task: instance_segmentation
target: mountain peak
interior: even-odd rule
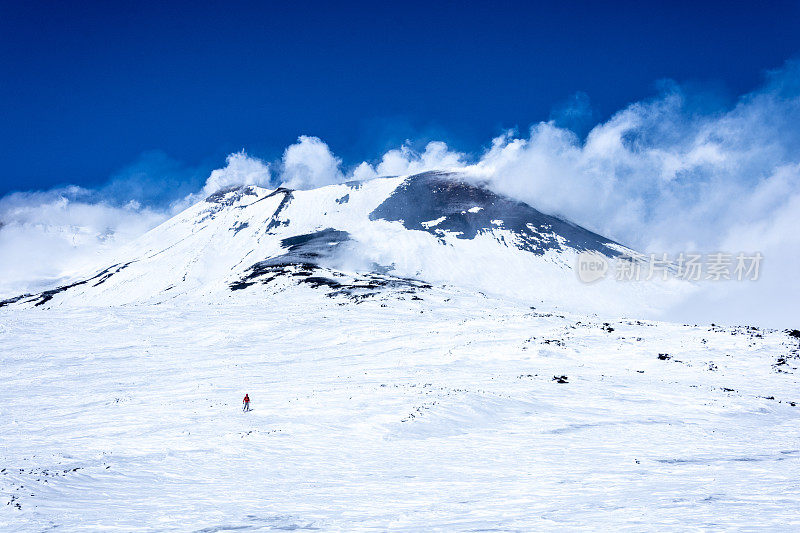
[[[588,250],[613,258],[626,249],[614,241],[493,191],[484,184],[462,175],[445,172],[427,172],[409,176],[388,177],[328,186],[313,190],[267,189],[252,185],[227,187],[216,192],[128,245],[111,266],[104,265],[65,284],[35,295],[26,295],[4,301],[0,305],[46,306],[97,305],[185,300],[213,302],[223,299],[268,298],[277,291],[313,289],[329,297],[347,297],[354,301],[414,293],[445,285],[571,308],[610,311],[649,292],[619,284],[581,285],[573,272],[577,254]]]

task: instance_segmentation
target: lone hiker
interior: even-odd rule
[[[245,394],[243,401],[243,411],[250,411],[250,402],[249,395]]]

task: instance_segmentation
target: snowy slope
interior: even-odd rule
[[[573,310],[636,315],[666,307],[688,289],[679,283],[616,283],[610,280],[589,286],[579,283],[574,269],[577,253],[590,250],[611,258],[628,249],[580,227],[498,195],[458,175],[432,172],[420,175],[370,180],[301,191],[283,189],[271,190],[250,186],[222,190],[174,217],[125,248],[113,265],[103,265],[92,273],[76,273],[72,282],[40,294],[9,299],[0,305],[44,306],[111,305],[188,300],[208,302],[260,300],[310,277],[312,285],[361,299],[375,283],[398,287],[411,280],[424,284],[447,285]]]
[[[297,191],[244,187],[220,191],[131,243],[113,264],[75,275],[73,283],[0,304],[0,504],[0,531],[375,531],[688,530],[798,530],[800,500],[800,332],[644,321],[613,316],[652,308],[682,289],[668,284],[578,283],[574,270],[575,256],[586,249],[611,257],[626,248],[589,231],[493,193],[458,176],[430,173]],[[254,411],[243,414],[239,402],[248,392]]]
[[[309,288],[299,287],[252,304],[141,305],[110,308],[0,309],[0,504],[0,531],[263,531],[286,530],[345,531],[610,530],[751,530],[792,531],[800,528],[800,394],[798,390],[798,339],[779,331],[592,319],[577,315],[544,313],[497,299],[433,287],[419,299],[367,300],[353,306]],[[247,391],[255,411],[242,414],[239,403]]]

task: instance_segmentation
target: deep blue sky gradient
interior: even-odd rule
[[[184,180],[202,180],[207,169],[223,165],[223,155],[243,148],[255,155],[274,160],[300,134],[318,135],[348,164],[375,157],[406,139],[443,139],[463,151],[477,151],[504,128],[526,129],[531,123],[547,119],[578,91],[589,95],[594,120],[602,120],[629,103],[656,94],[658,80],[667,78],[699,87],[724,101],[758,86],[766,69],[776,68],[800,51],[800,1],[763,3],[739,2],[400,2],[339,3],[335,2],[53,2],[0,2],[0,195],[13,190],[44,189],[69,182],[95,188],[147,152],[160,151],[174,159],[163,164]],[[574,123],[578,131],[589,124]]]

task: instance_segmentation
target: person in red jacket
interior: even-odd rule
[[[250,411],[250,402],[249,395],[245,394],[243,401],[244,406],[243,407],[243,411]]]

